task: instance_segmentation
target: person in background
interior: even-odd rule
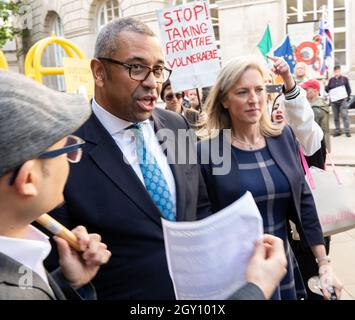
[[[311,106],[314,114],[314,118],[317,123],[321,128],[324,135],[325,145],[329,152],[330,150],[330,143],[329,120],[329,104],[320,97],[320,83],[316,79],[312,79],[302,83],[301,86],[307,93],[307,99]]]
[[[271,299],[295,299],[305,296],[306,292],[298,266],[288,241],[289,232],[288,222],[289,218],[296,224],[304,244],[311,247],[314,257],[318,261],[320,277],[331,281],[339,298],[343,287],[333,271],[324,246],[324,241],[313,198],[305,178],[299,155],[299,146],[293,132],[289,126],[280,127],[272,125],[270,119],[266,114],[266,97],[264,77],[264,70],[261,63],[250,58],[239,58],[231,61],[221,70],[216,82],[207,99],[206,104],[208,115],[207,129],[213,134],[217,129],[218,134],[198,143],[198,152],[202,174],[205,180],[213,212],[221,210],[236,200],[248,190],[252,193],[263,218],[265,232],[283,239],[288,262],[287,273],[273,294]],[[300,93],[284,59],[275,59],[273,71],[284,79],[284,93],[287,99],[296,99]],[[232,159],[230,173],[223,175],[213,174],[214,168],[224,164],[214,163],[211,148],[218,140],[220,145],[231,143],[231,149],[224,154],[220,147],[219,152],[223,154],[223,159]],[[231,138],[225,137],[222,129],[231,129]],[[325,298],[330,299],[330,293],[323,287]]]
[[[282,126],[286,122],[292,129],[301,146],[303,151],[306,156],[310,156],[317,152],[321,147],[321,143],[324,135],[322,130],[315,120],[313,111],[310,104],[307,99],[306,92],[300,88],[296,83],[294,87],[291,91],[291,94],[282,94],[277,96],[273,103],[274,107],[271,117],[272,122],[277,123]],[[282,63],[286,67],[282,70],[282,74],[278,75],[284,83],[284,79],[292,77],[288,64]],[[272,61],[280,63],[285,59],[268,56]],[[267,80],[274,76],[274,72],[265,78]],[[267,94],[268,100],[270,95]]]
[[[348,112],[348,104],[347,104],[350,99],[351,94],[351,90],[348,78],[341,74],[341,66],[337,65],[334,68],[334,76],[329,80],[328,85],[325,86],[325,90],[328,94],[332,90],[336,88],[344,86],[346,90],[347,97],[336,101],[332,101],[331,105],[333,113],[335,128],[335,133],[332,135],[335,137],[340,136],[342,133],[340,127],[340,115],[344,125],[344,129],[346,137],[351,137],[350,128],[350,122]]]
[[[314,166],[323,169],[325,168],[326,152],[326,146],[329,146],[330,141],[329,136],[329,106],[320,96],[320,85],[318,81],[314,79],[301,83],[301,87],[307,92],[307,99],[312,107],[314,114],[315,120],[323,130],[324,134],[321,144],[321,148],[311,156],[305,156],[306,160],[309,167]],[[309,247],[302,244],[297,233],[294,229],[293,238],[291,241],[291,245],[299,264],[303,279],[306,281],[313,276],[317,275],[318,271],[318,266]],[[323,300],[322,296],[314,293],[307,287],[307,300]],[[325,237],[324,239],[327,256],[329,254],[330,244],[330,237]]]
[[[189,100],[189,107],[199,112],[199,116],[198,123],[202,125],[198,125],[201,127],[205,124],[207,120],[207,116],[206,112],[202,109],[202,91],[199,87],[198,89],[191,89],[187,91],[187,97]],[[198,91],[199,96],[198,98],[197,92]]]
[[[84,98],[78,95],[69,95],[51,90],[20,74],[0,71],[0,241],[0,299],[23,300],[92,299],[96,297],[95,290],[89,282],[97,273],[101,265],[107,263],[111,255],[98,234],[89,234],[82,225],[71,230],[76,236],[82,252],[77,252],[71,249],[66,241],[58,237],[54,237],[59,253],[59,268],[50,275],[45,270],[43,262],[52,248],[46,236],[30,224],[44,213],[53,209],[63,202],[63,191],[69,172],[69,162],[80,162],[83,140],[70,134],[86,121],[90,114],[88,103]]]
[[[294,77],[296,84],[300,84],[303,82],[308,80],[309,78],[307,74],[307,64],[303,62],[297,62],[295,66],[294,73]]]
[[[307,154],[306,159],[309,166],[315,166],[322,169],[325,167],[326,149],[324,140],[326,136],[321,130],[320,125],[326,128],[327,122],[325,115],[318,110],[314,110],[312,100],[318,105],[323,105],[323,101],[319,95],[319,83],[315,80],[309,80],[301,84],[301,88],[316,88],[314,89],[305,89],[307,92],[298,89],[298,97],[291,99],[284,100],[281,106],[273,112],[273,120],[281,126],[288,124],[294,130],[296,137],[303,147],[303,152]],[[314,259],[314,255],[309,247],[304,245],[300,240],[299,235],[294,224],[291,221],[292,240],[290,236],[290,244],[295,255],[303,278],[306,282],[311,277],[317,274],[318,270],[318,265]],[[314,293],[306,285],[307,295],[307,299],[312,300],[323,300],[322,296]],[[330,241],[330,237],[324,238],[326,253],[329,254]],[[315,146],[320,143],[320,147],[317,151]],[[329,107],[325,110],[329,112]]]
[[[171,86],[170,80],[163,83],[160,95],[161,99],[166,103],[165,109],[182,114],[187,120],[189,124],[194,129],[197,122],[198,122],[199,116],[199,112],[191,108],[187,108],[182,105],[183,101],[184,93],[180,92],[174,93]]]

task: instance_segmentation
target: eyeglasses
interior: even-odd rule
[[[181,99],[183,97],[182,93],[170,93],[168,94],[164,97],[165,102],[166,101],[170,101],[174,99],[174,95],[178,100]]]
[[[169,79],[170,76],[172,72],[173,71],[165,67],[160,66],[156,66],[152,68],[144,65],[138,64],[131,64],[122,62],[114,59],[103,57],[99,57],[98,60],[101,60],[109,62],[114,64],[121,65],[125,67],[129,70],[129,75],[131,79],[138,81],[145,81],[148,77],[151,72],[152,72],[157,82],[161,83]]]
[[[81,148],[85,141],[79,137],[70,134],[67,138],[65,146],[61,148],[44,152],[39,155],[36,159],[46,159],[53,158],[59,156],[63,154],[67,154],[67,158],[68,162],[73,163],[77,163],[81,160],[82,154],[82,150]],[[18,166],[14,172],[9,181],[10,187],[14,183],[22,165]]]

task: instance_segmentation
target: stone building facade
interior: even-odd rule
[[[250,54],[260,54],[256,46],[262,35],[268,23],[270,27],[274,43],[280,43],[287,32],[286,26],[289,21],[303,21],[312,12],[308,11],[310,3],[314,3],[314,10],[319,9],[321,5],[326,5],[330,8],[336,8],[334,12],[334,23],[343,18],[343,27],[338,28],[340,37],[336,42],[335,46],[339,52],[335,55],[339,56],[345,72],[355,82],[355,32],[349,32],[355,29],[355,1],[344,0],[235,0],[210,0],[210,4],[221,57],[222,63],[235,56]],[[23,72],[23,62],[26,51],[35,42],[50,35],[53,30],[57,34],[73,41],[82,49],[89,59],[93,54],[95,39],[101,25],[115,17],[126,16],[131,16],[139,18],[145,22],[160,36],[155,10],[171,5],[183,3],[190,0],[34,0],[28,0],[27,2],[31,9],[32,24],[29,36],[24,43],[20,42],[9,44],[4,48],[8,58],[11,68]],[[53,56],[60,56],[60,51],[47,55],[48,59],[53,61]],[[319,13],[315,11],[314,17],[319,17]]]

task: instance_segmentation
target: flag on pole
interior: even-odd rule
[[[257,46],[260,50],[263,56],[265,57],[266,61],[268,61],[266,55],[268,54],[272,47],[272,43],[270,29],[268,24],[267,27],[262,38],[258,44]]]
[[[292,47],[291,45],[289,36],[287,35],[284,41],[274,52],[274,56],[279,57],[283,57],[284,59],[288,64],[290,68],[291,73],[295,72],[294,71],[295,64],[296,64]]]
[[[326,10],[324,9],[323,8],[322,17],[320,21],[319,34],[319,35],[321,39],[321,51],[319,56],[320,56],[321,65],[320,72],[323,75],[329,69],[329,65],[332,57],[333,52],[334,42],[329,28],[329,24],[327,18]]]

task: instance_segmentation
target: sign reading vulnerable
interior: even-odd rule
[[[163,46],[168,68],[172,69],[171,81],[174,91],[180,91],[194,88],[210,86],[214,84],[220,67],[219,58],[208,5],[208,2],[202,1],[196,1],[185,5],[181,5],[161,10],[157,12],[163,42]]]

